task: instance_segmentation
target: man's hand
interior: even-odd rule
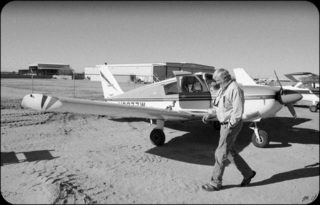
[[[212,108],[210,108],[206,111],[209,112],[204,116],[203,116],[202,120],[206,125],[209,121],[209,118],[215,117],[216,115],[216,110]]]
[[[216,110],[212,108],[209,108],[207,111],[210,116],[215,116],[216,114]]]
[[[208,124],[210,120],[208,119],[213,118],[216,116],[216,110],[214,108],[210,108],[206,111],[208,112],[204,117],[203,115],[202,121],[206,124]]]
[[[230,129],[230,130],[234,128],[236,125],[237,124],[234,124],[232,125],[229,119],[228,125],[228,129]]]
[[[208,124],[208,119],[210,116],[210,114],[205,114],[207,115],[203,116],[202,121],[206,124]]]

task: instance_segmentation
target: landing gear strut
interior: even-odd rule
[[[158,146],[162,146],[164,144],[165,140],[165,135],[163,131],[164,125],[164,120],[157,120],[157,127],[153,129],[151,133],[150,134],[150,139],[153,145]]]
[[[254,127],[250,127],[252,124],[252,123],[249,125],[249,128],[254,130],[254,132],[251,138],[252,143],[257,147],[262,148],[267,147],[269,144],[269,140],[268,135],[265,131],[261,130],[258,129],[257,124],[256,122],[253,122],[255,126]]]

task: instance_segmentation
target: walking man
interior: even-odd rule
[[[243,125],[242,116],[244,109],[244,95],[242,90],[234,79],[232,79],[229,73],[226,69],[221,68],[215,71],[213,75],[213,78],[220,87],[218,91],[217,96],[213,104],[213,109],[221,125],[219,144],[215,152],[215,163],[213,167],[213,172],[211,181],[203,185],[202,188],[207,191],[219,191],[222,187],[222,179],[227,160],[234,164],[244,177],[240,185],[241,186],[246,186],[250,183],[252,178],[255,176],[256,172],[252,170],[244,160],[234,149],[234,143]],[[212,109],[204,118],[204,122],[212,115]]]

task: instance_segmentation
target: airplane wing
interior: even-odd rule
[[[237,83],[244,85],[257,85],[255,81],[247,74],[243,68],[235,68],[233,69],[236,79]]]
[[[90,100],[60,97],[54,97],[46,95],[40,94],[29,94],[24,97],[21,103],[22,107],[34,109],[39,111],[50,112],[69,112],[81,114],[86,114],[105,115],[114,117],[137,118],[144,118],[164,120],[176,120],[180,121],[197,120],[201,119],[206,113],[206,112],[179,111],[175,110],[163,109],[148,107],[127,105]]]
[[[294,82],[311,83],[319,83],[319,75],[313,74],[314,73],[304,72],[299,72],[295,73],[285,74],[285,76],[289,79]]]

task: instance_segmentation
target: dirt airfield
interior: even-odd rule
[[[311,113],[307,107],[295,107],[298,117],[294,120],[285,106],[276,117],[263,120],[258,124],[259,128],[267,132],[271,140],[269,147],[263,149],[255,147],[250,140],[253,131],[248,127],[250,123],[245,123],[236,143],[236,147],[242,156],[257,173],[249,187],[238,187],[242,179],[241,175],[232,164],[227,167],[224,174],[223,189],[217,192],[205,192],[200,186],[210,180],[214,158],[214,154],[219,138],[219,132],[209,125],[198,122],[187,123],[169,122],[165,123],[166,144],[161,147],[154,147],[149,140],[149,135],[154,126],[144,119],[114,119],[105,116],[77,115],[70,113],[42,113],[27,109],[21,109],[19,105],[23,96],[30,93],[32,89],[31,79],[1,79],[1,195],[7,202],[15,204],[34,204],[41,203],[62,204],[120,204],[124,203],[209,204],[309,204],[317,198],[319,193],[319,112]],[[33,92],[61,96],[101,100],[103,96],[100,82],[92,82],[85,80],[46,80],[34,79]],[[120,85],[125,91],[144,85],[126,83]]]

